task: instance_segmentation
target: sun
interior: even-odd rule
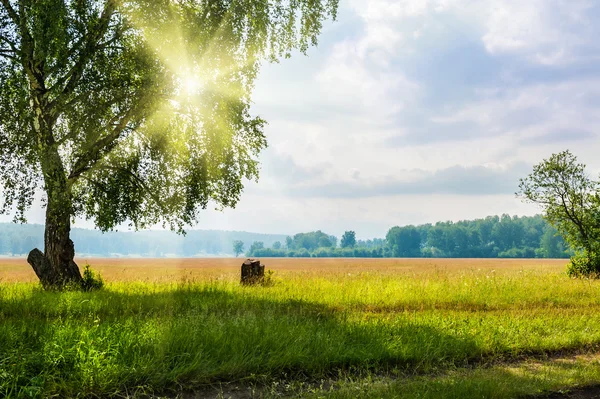
[[[202,88],[202,83],[197,77],[190,75],[184,76],[181,80],[181,85],[182,93],[188,96],[192,96],[197,95]]]

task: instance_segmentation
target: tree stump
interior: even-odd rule
[[[255,285],[264,282],[264,276],[265,266],[260,263],[260,260],[254,259],[248,259],[242,264],[241,271],[241,284],[248,285]]]

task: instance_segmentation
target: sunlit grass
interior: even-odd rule
[[[290,395],[314,398],[342,399],[361,398],[393,399],[432,398],[440,399],[485,398],[506,399],[528,397],[535,395],[542,395],[550,391],[563,391],[597,384],[600,379],[600,358],[596,355],[582,355],[566,358],[535,360],[527,360],[514,364],[501,364],[490,367],[453,369],[441,375],[391,379],[372,375],[358,378],[347,376],[339,379],[325,389],[299,385],[289,388]]]
[[[0,288],[0,397],[122,393],[136,387],[146,392],[192,390],[217,381],[238,381],[258,383],[280,379],[313,380],[350,372],[404,376],[408,374],[444,373],[457,368],[500,361],[510,361],[568,350],[594,349],[600,342],[599,282],[568,279],[562,270],[533,267],[499,269],[470,267],[466,269],[432,266],[424,271],[400,271],[392,267],[374,271],[353,264],[344,267],[342,259],[339,267],[286,269],[276,273],[275,284],[270,287],[241,287],[234,272],[209,273],[203,278],[185,271],[171,281],[109,282],[104,290],[92,293],[45,293],[32,283],[4,283]]]

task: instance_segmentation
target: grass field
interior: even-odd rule
[[[600,382],[600,365],[596,352],[600,344],[600,282],[566,278],[566,260],[465,260],[264,259],[268,269],[275,271],[272,287],[242,287],[238,284],[240,259],[123,259],[87,259],[109,281],[104,290],[92,293],[54,293],[41,291],[24,260],[0,259],[0,397],[144,396],[151,395],[198,397],[281,397],[485,397],[508,398]]]

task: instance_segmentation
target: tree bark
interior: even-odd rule
[[[56,150],[51,150],[46,152],[41,164],[44,175],[47,203],[44,240],[45,252],[43,253],[37,248],[31,251],[28,257],[28,262],[32,266],[44,288],[49,289],[62,289],[68,286],[77,288],[82,286],[83,280],[79,269],[74,260],[74,245],[70,237],[70,221],[72,214],[72,206],[70,193],[61,159]]]
[[[48,100],[46,60],[34,51],[36,44],[28,30],[24,10],[15,22],[19,25],[22,42],[23,58],[21,62],[29,80],[30,103],[33,113],[33,128],[36,134],[37,154],[44,180],[44,186],[47,196],[47,200],[44,243],[45,254],[35,247],[29,254],[27,261],[33,268],[44,288],[49,289],[62,289],[68,286],[82,287],[83,280],[78,267],[74,261],[74,245],[70,238],[70,222],[73,212],[70,187],[64,165],[58,150],[53,131],[57,116],[53,106]]]

